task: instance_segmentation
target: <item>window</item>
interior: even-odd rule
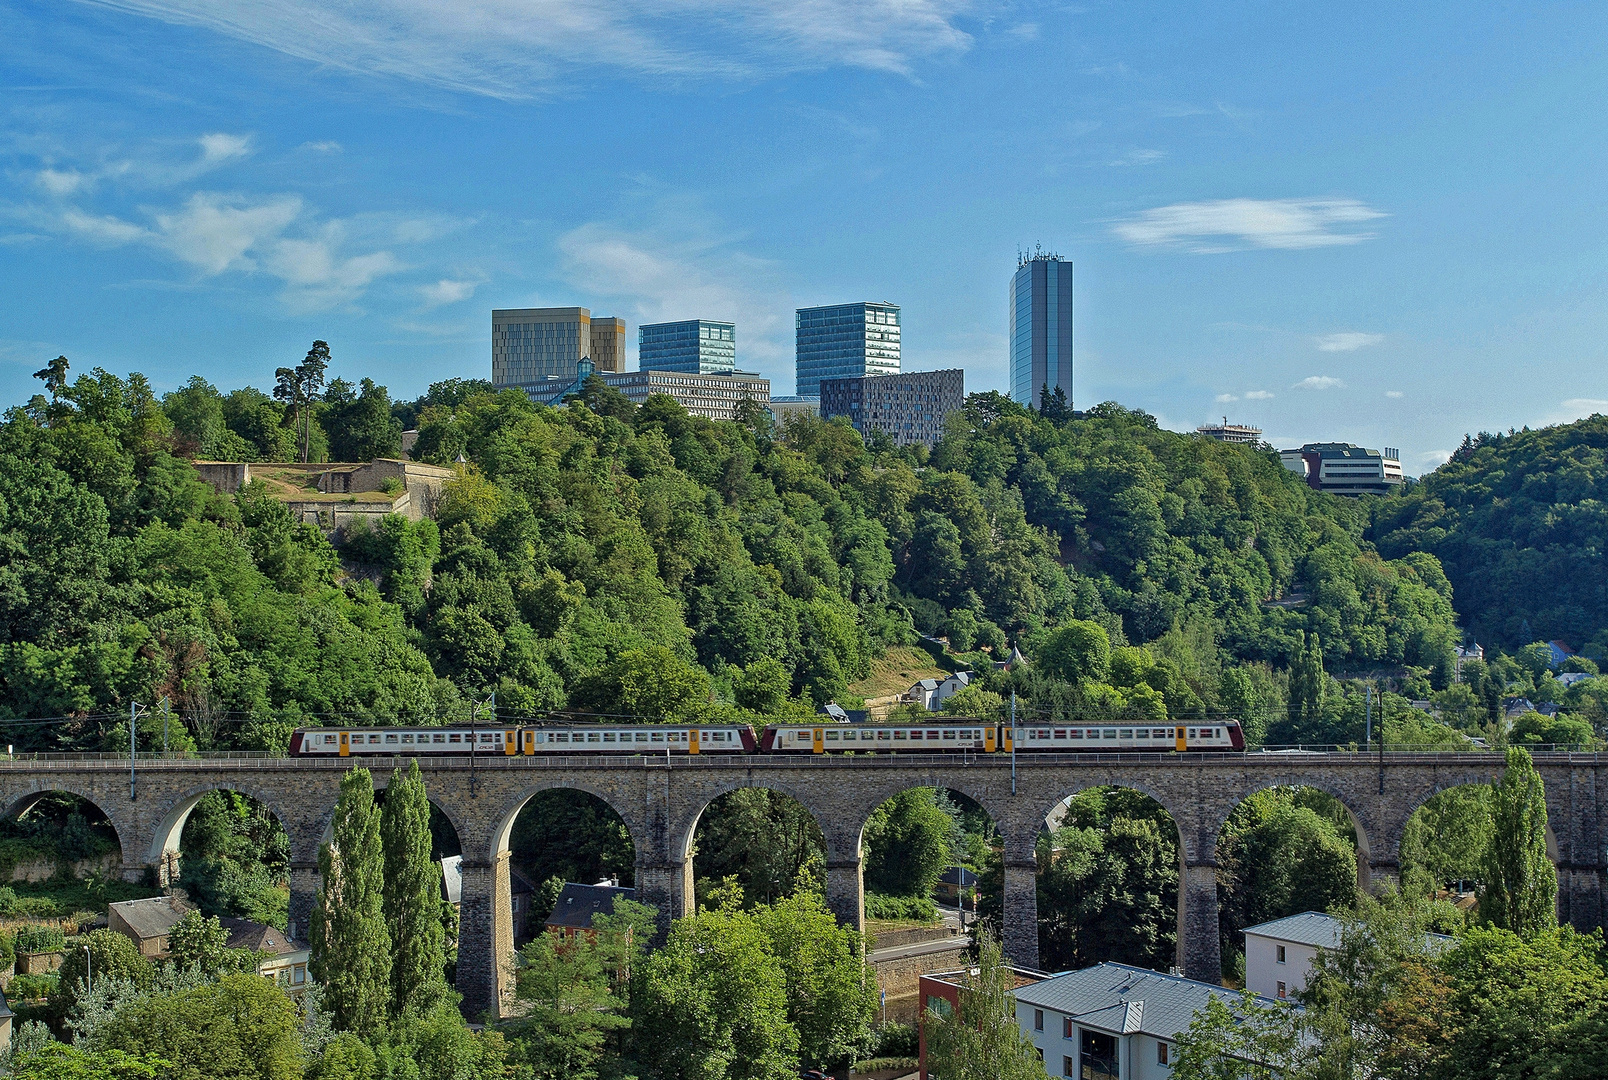
[[[389,733],[385,735],[385,743],[390,744],[396,744],[398,741],[398,735],[394,733]]]
[[[1276,962],[1282,964],[1286,962],[1286,948],[1283,944],[1276,946]]]
[[[404,733],[401,737],[401,742],[405,744],[410,744],[414,742],[414,736],[410,733]],[[420,741],[426,741],[422,736]]]
[[[1170,1045],[1165,1041],[1158,1041],[1157,1048],[1157,1064],[1165,1066],[1170,1065]]]
[[[1034,1029],[1040,1031],[1044,1031],[1044,1013],[1042,1009],[1034,1009]]]
[[[936,1016],[946,1017],[952,1014],[953,1006],[947,999],[934,995],[929,995],[926,999],[926,1011]]]
[[[305,983],[306,977],[306,966],[303,964],[297,964],[294,968],[291,981],[293,985],[300,985]]]
[[[1063,1038],[1068,1039],[1074,1038],[1075,1034],[1075,1029],[1073,1021],[1071,1017],[1063,1017]]]
[[[323,739],[324,745],[334,745],[337,741],[335,735],[324,735]]]
[[[1075,1065],[1072,1057],[1068,1056],[1063,1056],[1063,1076],[1072,1077],[1076,1075],[1074,1071]]]
[[[1287,992],[1286,983],[1280,980],[1277,984],[1277,997],[1284,1000],[1287,996]]]
[[[1083,1028],[1081,1032],[1080,1044],[1083,1080],[1119,1080],[1117,1041],[1115,1036]]]

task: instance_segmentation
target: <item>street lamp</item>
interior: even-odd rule
[[[83,947],[86,957],[86,991],[92,994],[92,956],[90,946],[86,944]]]

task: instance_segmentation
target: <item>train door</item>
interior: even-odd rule
[[[527,729],[522,731],[523,749],[524,756],[533,756],[535,752],[535,731]]]
[[[824,741],[824,729],[818,727],[813,729],[813,753],[820,754],[825,752]]]
[[[688,750],[689,754],[696,755],[700,753],[700,734],[699,729],[689,729],[688,736]]]
[[[1001,744],[999,748],[1005,752],[1014,752],[1014,729],[1007,726],[1001,726],[1000,731],[1000,738]]]
[[[518,744],[516,732],[512,730],[505,730],[503,742],[505,756],[515,756],[518,752]]]
[[[997,733],[998,729],[993,724],[985,727],[983,731],[984,741],[984,753],[992,753],[996,752]]]
[[[339,756],[350,756],[349,732],[345,731],[341,731],[339,735]]]
[[[1183,726],[1175,728],[1175,748],[1178,752],[1187,750],[1186,730]]]

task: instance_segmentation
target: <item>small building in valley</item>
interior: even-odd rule
[[[227,944],[229,948],[261,953],[264,957],[257,967],[258,973],[293,994],[299,994],[306,989],[308,982],[307,968],[310,956],[310,945],[296,942],[277,928],[249,920],[225,917],[220,919],[220,924],[228,935]]]
[[[129,937],[137,946],[141,954],[147,957],[165,956],[169,949],[169,935],[173,927],[187,914],[196,909],[176,896],[165,895],[145,899],[113,903],[108,906],[108,927]]]
[[[616,900],[635,900],[636,889],[603,882],[595,885],[566,883],[558,896],[554,909],[545,922],[546,930],[568,936],[591,932],[595,916],[613,914]]]

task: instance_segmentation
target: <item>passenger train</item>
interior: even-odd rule
[[[594,754],[769,754],[918,753],[1241,751],[1246,747],[1238,721],[1226,720],[1140,725],[1133,722],[1104,722],[1097,725],[1033,722],[1015,727],[965,718],[936,718],[924,724],[815,722],[771,724],[758,733],[748,724],[698,726],[574,724],[486,728],[310,728],[293,731],[289,751],[291,756],[448,755],[479,754],[514,756]]]

